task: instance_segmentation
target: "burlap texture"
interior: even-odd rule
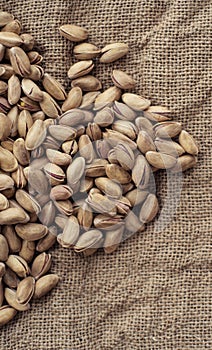
[[[42,0],[0,0],[3,9],[11,12],[23,22],[26,31],[34,34],[39,48],[44,55],[46,70],[57,77],[68,87],[66,72],[72,60],[71,52],[72,44],[58,35],[58,27],[65,23],[74,23],[87,27],[90,33],[89,40],[102,47],[104,44],[121,40],[129,43],[131,53],[112,66],[122,68],[133,75],[137,81],[137,92],[151,98],[154,103],[164,104],[172,108],[178,121],[182,121],[186,129],[192,133],[199,142],[201,150],[198,166],[185,174],[183,190],[181,202],[171,225],[160,233],[154,233],[152,224],[144,233],[135,235],[123,243],[118,251],[108,256],[100,252],[93,257],[85,258],[78,256],[72,252],[57,247],[52,251],[53,259],[53,270],[62,277],[57,289],[48,296],[37,302],[33,302],[31,310],[25,313],[20,313],[12,323],[0,330],[0,350],[9,350],[111,350],[192,350],[212,349],[211,329],[212,307],[211,266],[211,208],[210,185],[212,168],[211,153],[211,55],[211,1],[203,0]],[[111,83],[109,76],[112,65],[98,65],[97,72],[107,88]],[[164,177],[158,181],[160,197],[164,200],[166,192],[166,182]]]

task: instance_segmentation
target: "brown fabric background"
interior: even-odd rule
[[[212,349],[211,328],[212,302],[211,267],[212,266],[211,243],[212,220],[210,187],[212,170],[211,147],[211,63],[211,1],[202,0],[38,0],[0,0],[4,10],[10,11],[23,22],[25,31],[35,34],[38,45],[44,56],[47,71],[54,74],[68,87],[66,72],[72,60],[71,52],[72,44],[58,35],[58,26],[68,22],[83,25],[89,29],[91,41],[101,46],[107,43],[120,40],[128,42],[131,49],[129,55],[112,66],[120,67],[133,74],[137,81],[137,91],[152,99],[154,103],[162,103],[172,108],[178,121],[182,121],[186,129],[192,133],[199,142],[201,150],[198,166],[185,174],[181,203],[171,225],[160,233],[154,233],[151,224],[144,233],[132,237],[123,243],[118,251],[108,256],[100,252],[93,257],[85,258],[78,256],[72,252],[56,247],[52,252],[54,260],[52,269],[61,276],[61,281],[57,289],[48,296],[33,304],[29,312],[18,315],[12,323],[0,330],[0,349],[17,350],[76,350],[172,350],[194,350]],[[111,84],[109,76],[111,65],[98,65],[98,75],[107,87]],[[164,200],[166,192],[165,176],[158,181],[160,197]]]

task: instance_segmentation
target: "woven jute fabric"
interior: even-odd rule
[[[84,258],[57,246],[51,252],[53,256],[53,271],[60,275],[61,280],[57,288],[48,296],[37,302],[33,302],[30,311],[18,315],[14,321],[0,330],[0,350],[7,350],[144,350],[194,350],[212,349],[211,328],[212,310],[211,257],[211,240],[212,222],[210,186],[212,169],[211,150],[211,62],[211,1],[203,0],[39,0],[1,0],[2,8],[12,13],[23,22],[25,31],[33,34],[37,41],[37,46],[44,57],[46,70],[54,75],[68,88],[70,84],[65,73],[72,62],[72,44],[59,36],[58,27],[65,23],[76,23],[89,29],[89,41],[95,43],[101,47],[105,44],[116,41],[128,42],[130,47],[129,55],[112,65],[99,64],[95,74],[102,79],[105,88],[111,85],[110,74],[112,67],[118,67],[132,74],[137,82],[137,92],[151,99],[154,103],[166,105],[172,109],[176,120],[182,122],[185,129],[192,133],[198,141],[201,150],[197,167],[185,173],[181,201],[171,224],[159,233],[155,233],[151,224],[144,233],[135,235],[121,244],[120,248],[110,256],[100,252],[91,257]],[[161,203],[166,199],[166,176],[159,173],[157,183]]]

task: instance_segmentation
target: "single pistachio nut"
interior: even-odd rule
[[[97,125],[99,124],[93,123],[88,123],[86,130],[86,134],[89,136],[92,141],[96,141],[97,140],[102,139],[102,132],[99,126]]]
[[[25,142],[24,139],[20,138],[16,139],[13,145],[13,153],[17,160],[18,160],[19,164],[23,166],[27,166],[29,164],[30,160],[30,154],[28,150],[27,150],[25,146]]]
[[[116,214],[116,208],[115,203],[114,201],[109,199],[108,197],[103,195],[99,193],[91,193],[91,191],[90,190],[89,195],[86,200],[86,203],[91,207],[92,207],[95,212],[100,213],[107,213],[108,215],[115,216]]]
[[[40,66],[37,64],[32,64],[31,67],[31,71],[29,75],[27,77],[32,80],[35,81],[39,81],[43,78],[44,74],[44,69]]]
[[[134,88],[136,83],[135,81],[131,76],[124,72],[116,69],[112,71],[112,76],[111,74],[112,80],[114,84],[115,85],[121,89],[132,89]]]
[[[95,184],[97,188],[98,188],[105,194],[110,198],[118,199],[119,198],[122,196],[122,190],[119,184],[118,184],[112,180],[105,177],[99,177],[95,179]]]
[[[19,35],[15,33],[9,32],[0,32],[0,44],[4,45],[5,46],[10,48],[20,46],[23,42],[23,41]]]
[[[116,158],[120,164],[125,170],[129,170],[133,168],[134,164],[135,161],[133,152],[129,145],[124,143],[125,142],[119,142],[114,148]]]
[[[76,86],[77,87],[73,87],[69,92],[66,99],[65,100],[61,108],[63,112],[65,112],[78,107],[81,105],[82,99],[82,91],[80,87]]]
[[[136,142],[139,150],[144,154],[149,151],[156,151],[156,148],[153,140],[149,134],[145,131],[144,130],[140,130],[138,134],[137,140]]]
[[[2,27],[6,25],[12,21],[14,20],[14,16],[11,14],[5,11],[0,11],[0,27]]]
[[[176,142],[175,141],[162,138],[157,137],[154,141],[156,147],[158,151],[158,152],[165,153],[171,155],[173,155],[176,159],[178,155],[179,156],[180,156],[185,153],[185,151],[183,147],[182,147]]]
[[[147,161],[154,167],[158,168],[159,169],[168,169],[174,167],[177,161],[175,157],[172,155],[167,154],[154,151],[148,151],[145,156],[146,156]]]
[[[21,94],[21,84],[19,78],[15,75],[13,75],[9,78],[8,83],[8,101],[11,105],[15,105],[19,101]]]
[[[77,218],[80,226],[85,230],[89,230],[92,225],[93,219],[93,215],[92,211],[88,205],[87,203],[83,202],[81,206],[79,208],[77,214]]]
[[[68,166],[72,161],[72,157],[69,155],[53,149],[47,149],[46,151],[46,155],[50,162],[55,164],[59,166]]]
[[[20,36],[23,41],[23,44],[21,45],[24,51],[31,51],[33,48],[35,43],[35,39],[34,38],[31,34],[25,33],[21,34]]]
[[[19,47],[15,47],[17,46],[13,47],[9,50],[9,56],[11,64],[15,73],[23,77],[28,76],[31,72],[31,65],[28,57],[26,53]]]
[[[19,253],[19,256],[23,258],[27,263],[31,263],[32,259],[33,260],[35,252],[35,243],[34,241],[22,240],[22,245],[21,249]]]
[[[44,122],[41,120],[36,120],[32,126],[28,131],[25,142],[26,149],[31,151],[37,148],[42,144],[46,137],[47,131],[47,129]]]
[[[105,46],[101,51],[102,55],[100,58],[100,62],[103,63],[111,63],[119,59],[127,54],[129,50],[128,44],[122,43],[113,43]]]
[[[125,219],[125,226],[127,230],[131,233],[141,232],[144,231],[145,227],[144,223],[141,222],[138,217],[133,211],[129,211]]]
[[[75,108],[70,110],[69,110],[62,114],[59,118],[59,123],[60,125],[64,125],[68,126],[73,127],[81,123],[82,122],[84,122],[85,116],[84,112],[82,110]],[[74,87],[72,90],[75,89]],[[77,87],[76,89],[78,89]]]
[[[192,155],[197,155],[198,153],[198,148],[197,144],[194,139],[187,131],[183,130],[182,130],[179,136],[179,142],[180,144],[186,152]]]
[[[122,96],[122,101],[131,108],[136,111],[142,111],[146,109],[150,106],[151,102],[151,101],[139,95],[138,95],[131,93],[124,93]]]
[[[24,209],[30,213],[34,213],[38,214],[40,212],[41,208],[39,204],[35,199],[34,197],[30,195],[27,191],[20,189],[19,188],[16,192],[15,197],[17,201]]]
[[[148,163],[143,155],[139,154],[136,158],[134,168],[133,166],[132,173],[132,179],[135,184],[136,187],[142,189],[144,189],[148,187],[150,179],[151,171],[150,165]]]
[[[20,283],[20,279],[18,278],[17,274],[8,267],[6,267],[6,270],[3,276],[3,280],[4,284],[10,288],[12,288],[16,289],[19,283]]]
[[[0,75],[1,79],[3,79],[8,80],[14,73],[15,75],[15,73],[12,66],[9,64],[0,64]]]
[[[76,135],[76,129],[73,128],[65,125],[50,125],[48,129],[51,136],[57,140],[60,141],[64,142],[64,141],[76,139],[74,138],[78,135]],[[58,146],[57,150],[59,148]]]
[[[99,91],[90,91],[92,92],[88,92],[82,96],[82,100],[80,106],[80,108],[88,109],[92,109],[93,107],[94,101],[95,101],[97,97],[100,93]]]
[[[172,112],[166,107],[162,106],[158,105],[160,106],[149,106],[143,113],[144,117],[150,119],[148,120],[160,122],[170,120],[171,118]]]
[[[31,270],[31,274],[36,280],[48,272],[51,267],[51,261],[52,263],[51,255],[44,252],[43,252],[36,257],[32,264]],[[17,289],[17,293],[18,295],[18,291]]]
[[[52,225],[53,224],[56,213],[56,210],[53,202],[50,200],[43,206],[38,216],[40,221],[44,225],[48,227]]]
[[[94,118],[94,122],[101,127],[106,127],[112,124],[114,120],[114,114],[112,108],[108,107],[106,107],[97,112]]]
[[[40,105],[36,102],[26,96],[22,97],[21,97],[19,102],[18,105],[18,106],[20,110],[27,110],[31,112],[35,112],[40,111]]]
[[[3,113],[0,113],[0,141],[6,140],[9,135],[10,135],[12,127],[12,122],[10,118]],[[1,146],[3,146],[2,144],[1,142]],[[4,146],[3,148],[5,148]]]
[[[115,251],[118,247],[122,240],[123,235],[124,227],[120,227],[116,229],[111,231],[107,231],[105,234],[104,247],[104,252],[107,254],[109,254]]]
[[[15,227],[16,233],[23,239],[29,241],[35,241],[40,239],[44,237],[48,232],[48,231],[47,227],[41,224],[37,223],[29,223],[25,224],[17,224]]]
[[[132,140],[134,140],[137,136],[137,129],[135,125],[133,123],[126,120],[117,120],[113,123],[112,128],[112,129],[121,133],[126,136]]]
[[[14,180],[9,176],[5,174],[0,174],[0,191],[2,191],[8,189],[12,189],[14,186]]]
[[[55,119],[61,114],[61,110],[60,107],[53,98],[53,97],[46,92],[43,92],[43,99],[44,100],[40,101],[40,106],[43,112],[49,117]]]
[[[26,136],[29,129],[32,127],[33,123],[32,117],[29,111],[27,110],[22,110],[19,115],[18,118],[18,125],[17,125],[19,136],[25,139]]]
[[[24,304],[19,303],[16,299],[16,291],[12,289],[8,288],[5,288],[5,298],[8,304],[12,307],[18,311],[25,311],[29,310],[30,306],[27,303],[23,305]]]
[[[102,84],[101,84],[100,80],[95,77],[91,75],[85,75],[85,76],[72,80],[71,86],[74,87],[78,86],[79,87],[84,91],[88,92],[91,91],[97,91],[101,89],[102,88]]]
[[[46,236],[39,240],[36,247],[36,250],[41,253],[42,252],[46,251],[52,247],[55,243],[57,239],[57,230],[56,226],[51,226]]]
[[[4,113],[7,114],[11,108],[11,107],[7,99],[1,96],[0,97],[0,113]]]
[[[89,43],[82,43],[80,44],[75,46],[73,50],[74,55],[76,59],[83,60],[87,60],[95,58],[101,53],[101,51],[96,45]]]
[[[137,147],[137,144],[128,137],[120,132],[114,130],[108,129],[106,129],[106,132],[103,132],[103,139],[106,139],[109,144],[113,147],[114,147],[119,143],[125,144],[126,145],[134,151]]]
[[[29,267],[27,263],[24,259],[17,255],[9,255],[9,256],[6,262],[6,265],[14,272],[20,277],[23,278],[27,277],[28,274],[29,276],[30,271]]]
[[[39,102],[41,102],[43,99],[43,93],[40,89],[37,84],[34,83],[31,79],[25,78],[23,80],[22,78],[21,86],[23,91],[25,95],[34,101]]]
[[[85,167],[85,159],[82,157],[77,157],[69,166],[67,170],[67,182],[72,188],[72,185],[75,185],[80,180],[84,173]]]
[[[110,216],[105,214],[100,214],[96,215],[93,222],[95,227],[98,229],[110,230],[119,228],[120,226],[124,224],[123,217],[124,216],[118,215],[117,215],[113,217]]]
[[[97,158],[95,159],[94,159],[92,163],[86,165],[85,172],[85,176],[94,178],[92,177],[104,176],[106,175],[105,168],[108,163],[109,162],[105,159],[101,159]]]
[[[159,206],[157,198],[154,194],[149,194],[145,200],[142,206],[140,211],[139,218],[142,223],[147,223],[153,220],[154,218],[157,214],[159,210]]]
[[[71,79],[75,79],[86,75],[89,74],[94,67],[93,61],[91,60],[88,60],[84,61],[80,61],[72,65],[68,71],[68,77]]]
[[[13,20],[7,23],[1,30],[3,32],[10,32],[15,33],[19,35],[22,29],[22,27],[21,22],[16,19],[14,20]]]
[[[4,235],[0,234],[0,260],[1,262],[5,262],[8,258],[9,252],[9,248],[7,240]]]
[[[0,194],[0,211],[7,209],[9,207],[9,203],[7,198],[1,193]]]
[[[40,64],[43,60],[42,54],[41,56],[37,51],[31,51],[26,54],[28,55],[31,65],[36,64]]]
[[[62,168],[57,165],[53,163],[47,163],[44,167],[44,171],[48,178],[52,186],[53,185],[57,185],[64,182],[65,176],[65,174]]]
[[[88,32],[87,29],[84,28],[77,25],[69,24],[64,24],[66,25],[62,25],[59,29],[59,31],[61,35],[69,40],[74,42],[78,42],[86,40],[88,36]]]
[[[11,172],[15,171],[18,167],[18,163],[17,160],[13,154],[9,151],[0,146],[0,165],[2,170],[6,172]]]
[[[126,193],[125,197],[130,201],[132,207],[133,207],[141,203],[143,203],[149,193],[147,190],[142,190],[138,188],[134,189],[133,189]]]
[[[51,96],[57,100],[62,101],[63,101],[66,99],[67,95],[64,88],[60,83],[60,82],[50,75],[51,74],[45,73],[43,77],[42,83],[44,88]]]
[[[131,176],[125,169],[120,166],[116,164],[106,164],[105,169],[106,174],[108,178],[118,183],[123,184],[128,184],[131,180]]]
[[[59,277],[55,274],[50,274],[43,276],[39,279],[36,282],[35,287],[34,298],[37,299],[41,298],[42,297],[48,293],[56,286],[59,281]]]
[[[111,86],[103,92],[99,94],[96,98],[94,105],[95,109],[97,109],[97,110],[107,106],[108,105],[114,102],[119,100],[121,96],[121,89],[116,86]]]
[[[19,284],[17,288],[16,297],[16,301],[20,304],[24,305],[28,304],[32,297],[34,293],[35,287],[35,280],[33,277],[29,276],[25,278],[19,283]]]
[[[8,323],[16,316],[17,312],[17,310],[16,310],[12,307],[8,305],[3,305],[5,306],[0,307],[0,326],[2,326]]]
[[[182,127],[181,123],[177,122],[173,122],[167,121],[169,122],[164,122],[158,123],[154,125],[154,129],[156,137],[169,138],[175,137],[181,132],[182,128]]]
[[[69,248],[73,246],[75,244],[79,237],[80,232],[80,228],[78,220],[75,216],[72,215],[67,219],[63,232],[57,236],[57,240],[61,246],[65,248]]]
[[[194,156],[189,154],[185,154],[177,158],[177,162],[176,163],[170,170],[174,173],[184,172],[185,171],[193,167],[197,164],[197,157]]]
[[[17,188],[22,188],[20,189],[24,188],[27,184],[27,180],[24,174],[24,169],[20,164],[17,169],[11,174],[11,176],[14,181]]]
[[[81,235],[78,240],[74,247],[74,250],[77,252],[81,252],[88,248],[92,248],[99,247],[99,244],[102,240],[103,236],[100,230],[98,230],[94,229],[86,232]]]
[[[2,81],[0,81],[0,95],[3,95],[7,92],[8,88],[8,84],[6,82]],[[11,104],[10,101],[9,103]]]

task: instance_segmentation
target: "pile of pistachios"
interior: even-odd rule
[[[154,175],[160,168],[177,174],[194,166],[197,161],[198,146],[191,135],[183,129],[181,124],[172,120],[172,112],[164,106],[152,106],[150,100],[134,93],[122,91],[134,89],[137,82],[127,73],[114,68],[111,73],[112,86],[102,92],[102,82],[91,74],[94,67],[94,62],[111,63],[127,54],[129,49],[127,43],[110,43],[102,49],[93,44],[85,42],[76,45],[73,49],[73,55],[76,61],[68,71],[68,76],[71,80],[71,88],[68,94],[58,81],[41,67],[42,57],[34,48],[35,41],[31,34],[21,33],[22,27],[20,22],[7,12],[0,12],[0,210],[0,326],[10,321],[18,311],[29,310],[31,298],[39,298],[48,293],[58,282],[58,275],[48,273],[51,266],[51,255],[46,252],[58,241],[64,248],[71,248],[76,252],[88,257],[102,247],[106,253],[113,253],[123,240],[133,233],[143,231],[146,224],[153,220],[159,211],[159,206],[155,188]],[[88,34],[87,29],[74,25],[63,25],[59,31],[66,39],[76,42],[86,41]]]

